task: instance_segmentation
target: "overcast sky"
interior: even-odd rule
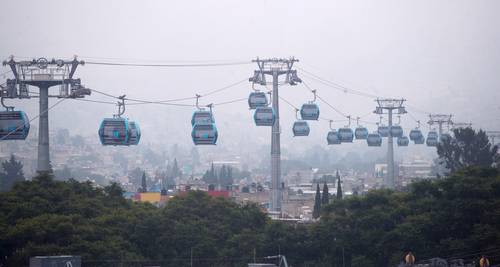
[[[297,66],[331,81],[372,94],[406,98],[411,116],[422,121],[427,120],[425,112],[454,114],[454,121],[471,122],[476,126],[491,130],[500,130],[500,15],[500,1],[421,0],[417,1],[332,1],[259,0],[249,1],[219,0],[177,1],[37,1],[1,0],[0,5],[0,57],[58,57],[71,58],[74,54],[88,61],[138,62],[174,62],[249,61],[256,57],[294,57],[301,59]],[[76,75],[88,87],[115,95],[124,94],[132,98],[151,99],[168,99],[189,96],[225,86],[251,76],[256,66],[250,65],[197,68],[148,68],[87,65],[80,67]],[[116,109],[112,106],[67,100],[51,112],[51,122],[54,127],[64,127],[85,133],[94,133],[101,118],[111,115]],[[168,131],[186,131],[193,108],[156,106],[137,106],[127,109],[127,115],[135,118],[148,128],[157,121],[171,120]],[[299,70],[299,75],[325,99],[343,113],[358,116],[369,114],[375,107],[374,99],[345,93],[318,83]],[[245,101],[215,108],[218,122],[227,124],[237,120],[249,127],[254,127]],[[248,82],[201,100],[205,103],[222,102],[247,96],[252,88]],[[298,106],[313,98],[304,86],[286,87],[279,91],[283,97]],[[288,129],[295,118],[293,108],[281,102],[282,127],[291,135]],[[36,99],[10,101],[34,116],[37,112]],[[339,120],[343,117],[320,102],[322,117]],[[322,144],[329,123],[321,121],[313,124]],[[409,114],[401,119],[408,129],[416,124]],[[254,129],[258,135],[268,137],[269,129]],[[244,129],[231,128],[231,136],[240,136]],[[94,93],[89,99],[111,100]],[[368,115],[363,119],[376,122],[376,115]],[[9,70],[2,66],[1,73]]]

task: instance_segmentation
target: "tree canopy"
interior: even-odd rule
[[[469,166],[490,167],[499,160],[497,152],[498,151],[498,147],[491,144],[486,133],[482,130],[476,131],[469,127],[467,128],[458,128],[453,130],[454,137],[441,140],[438,144],[437,149],[437,153],[447,169],[451,172],[454,172]]]
[[[0,266],[25,266],[30,256],[72,254],[82,256],[86,266],[109,266],[109,260],[134,261],[145,261],[163,266],[188,266],[192,251],[196,266],[242,266],[252,261],[254,253],[259,257],[284,254],[292,266],[396,266],[408,251],[412,251],[418,261],[444,255],[461,255],[469,259],[477,259],[476,251],[496,251],[500,234],[500,177],[498,169],[486,168],[468,168],[443,179],[429,180],[413,183],[403,192],[388,190],[374,190],[362,196],[350,196],[322,206],[320,220],[310,224],[292,224],[269,220],[257,205],[240,205],[229,200],[209,197],[205,192],[193,191],[182,197],[175,197],[161,208],[148,204],[133,202],[122,197],[123,191],[116,183],[99,189],[89,182],[57,181],[45,175],[15,184],[12,190],[0,194]],[[497,253],[488,256],[493,263],[500,261]]]
[[[23,170],[23,166],[22,162],[18,161],[15,156],[11,153],[10,159],[1,163],[2,169],[0,173],[0,191],[6,191],[10,190],[15,183],[20,182],[25,180]]]

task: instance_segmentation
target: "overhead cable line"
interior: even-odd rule
[[[279,98],[285,102],[286,103],[293,108],[295,109],[293,110],[299,110],[299,108],[286,99],[280,96]],[[325,121],[338,122],[344,122],[348,120],[333,120],[328,118],[320,117],[318,118]]]
[[[289,105],[296,110],[298,110],[298,107],[297,107],[290,102],[284,98],[280,96],[279,98]]]
[[[244,79],[239,81],[223,87],[221,88],[206,92],[207,93],[201,94],[201,97],[208,96],[225,90],[231,88],[244,82],[248,82],[248,78],[246,78]]]
[[[307,76],[311,76],[310,77],[317,81],[333,88],[337,90],[341,91],[345,93],[349,93],[361,96],[363,96],[371,98],[378,98],[379,96],[369,93],[354,89],[352,89],[342,85],[335,82],[330,81],[319,76],[300,67],[296,68],[299,69]]]
[[[146,100],[131,98],[125,98],[125,100],[136,102],[140,102],[138,103],[131,103],[128,105],[135,104],[167,104],[171,102],[175,102],[188,100],[192,100],[198,98],[195,96],[191,96],[193,97],[187,97],[172,99],[163,100],[155,101]],[[245,79],[235,82],[223,87],[217,89],[211,90],[198,96],[203,97],[215,94],[231,88],[244,82],[248,80],[246,77]],[[103,95],[109,97],[117,99],[120,97],[116,96],[97,90],[93,89],[91,90],[95,92]],[[180,106],[192,106],[194,105],[180,104],[171,104],[169,105]]]
[[[239,102],[246,100],[248,100],[248,98],[246,97],[244,98],[240,98],[228,101],[216,103],[212,104],[215,106],[219,106],[223,105],[228,104]]]
[[[193,63],[171,64],[159,64],[161,63],[156,64],[140,63],[117,62],[94,61],[85,61],[85,64],[96,65],[119,66],[142,67],[212,67],[225,66],[248,65],[253,63],[250,61],[224,62],[218,63]]]
[[[342,116],[347,118],[348,116],[348,115],[339,110],[325,100],[320,96],[317,94],[316,93],[316,97],[331,108],[336,112]],[[313,91],[313,89],[312,88],[308,86],[306,82],[302,81],[302,83],[305,87],[311,91]]]

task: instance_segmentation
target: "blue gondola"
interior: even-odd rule
[[[249,108],[251,109],[255,109],[258,107],[264,107],[268,105],[268,100],[265,93],[263,92],[251,92],[248,99]]]
[[[306,103],[308,104],[303,104],[300,110],[300,112],[302,120],[318,120],[320,112],[319,109],[318,105],[313,103]]]
[[[257,107],[254,113],[254,120],[256,125],[259,126],[273,126],[275,119],[275,113],[273,108],[271,107]]]
[[[0,114],[0,140],[25,140],[29,133],[30,125],[29,120],[25,112],[21,111],[2,111]]]
[[[338,131],[338,135],[341,142],[344,143],[349,143],[353,142],[354,136],[354,134],[351,128],[343,127],[345,128],[340,128]]]
[[[341,144],[341,143],[340,139],[336,130],[330,130],[327,135],[327,139],[328,145],[332,145]]]
[[[118,118],[106,118],[102,121],[98,131],[99,137],[102,145],[110,145],[117,146],[121,145],[125,146],[129,145],[130,132],[129,129],[129,123],[128,119],[124,118],[116,117]]]
[[[405,136],[401,136],[403,137],[399,137],[398,136],[397,141],[398,146],[408,146],[409,142],[409,138]]]
[[[377,130],[381,138],[382,137],[388,137],[389,135],[389,127],[387,126],[378,126],[378,130]]]
[[[428,132],[428,134],[427,138],[433,138],[438,139],[438,133],[436,131],[432,130]]]
[[[218,137],[218,132],[215,124],[213,123],[205,123],[201,122],[203,123],[198,123],[193,126],[192,132],[191,134],[193,142],[196,145],[215,145],[217,141]]]
[[[409,134],[409,138],[412,142],[413,141],[421,139],[422,136],[423,138],[423,135],[421,131],[422,130],[416,129],[412,129]]]
[[[131,121],[129,121],[129,137],[128,144],[131,145],[138,145],[141,137],[141,133],[140,128],[138,123]]]
[[[368,146],[373,147],[380,147],[382,144],[382,138],[379,133],[372,133],[368,135],[366,141],[367,139],[367,142]]]
[[[301,120],[297,121],[295,121],[292,128],[294,137],[295,136],[308,136],[310,132],[310,129],[308,125],[307,121]]]
[[[427,137],[426,141],[426,145],[430,147],[436,147],[438,143],[438,139],[435,137]]]
[[[198,123],[215,123],[214,117],[212,112],[208,110],[198,110],[193,113],[191,121],[192,126],[193,126]]]
[[[415,145],[424,144],[425,142],[425,138],[422,134],[419,138],[413,140]]]
[[[390,127],[390,133],[392,137],[394,137],[398,138],[403,136],[403,130],[401,126],[399,125],[394,125]]]
[[[355,130],[355,138],[358,139],[367,139],[369,133],[367,128],[363,127],[357,127]]]
[[[440,138],[440,142],[446,142],[452,139],[452,136],[448,133],[443,133]]]

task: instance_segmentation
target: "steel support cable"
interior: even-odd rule
[[[63,98],[55,103],[39,114],[28,121],[30,123],[35,120],[39,118],[41,115],[46,113],[59,104],[69,98]],[[26,125],[20,125],[15,129],[11,131],[6,135],[4,137],[0,138],[0,141],[4,140],[6,138],[18,130],[25,126]]]
[[[196,95],[192,97],[187,97],[172,99],[156,101],[152,101],[130,98],[125,98],[125,100],[137,102],[140,102],[138,103],[132,103],[135,104],[164,104],[166,103],[182,101],[196,99]],[[200,95],[200,97],[202,97],[212,95],[223,91],[231,88],[244,82],[248,80],[246,77],[245,79],[235,82],[220,88],[209,91]],[[118,99],[118,97],[101,91],[95,89],[90,89],[95,92],[112,98]],[[178,106],[192,106],[194,105],[180,104],[175,104]]]
[[[428,115],[433,114],[430,112],[428,112],[418,108],[412,105],[406,104],[407,107],[409,107],[414,110],[421,113]]]
[[[348,118],[348,115],[339,110],[332,105],[327,101],[322,98],[319,94],[316,94],[316,97],[331,108],[336,112],[342,116]],[[306,84],[303,80],[302,83],[308,90],[313,91],[313,89]]]
[[[349,93],[367,97],[372,98],[378,98],[379,96],[369,93],[358,90],[352,89],[334,82],[330,81],[319,76],[300,67],[295,67],[300,70],[305,74],[318,81],[337,90],[341,91],[345,93]]]
[[[244,79],[231,84],[218,89],[212,90],[200,95],[200,97],[202,97],[208,96],[225,90],[226,90],[242,83],[248,81],[248,78],[246,78]],[[194,98],[196,98],[195,96]]]
[[[321,118],[321,120],[330,122],[331,121],[333,123],[337,123],[346,122],[349,120],[334,120],[327,118],[323,117],[319,117],[320,120]]]
[[[374,98],[384,98],[384,97],[364,92],[359,90],[351,89],[347,87],[334,82],[330,81],[319,76],[302,68],[298,67],[296,68],[299,69],[305,73],[306,75],[323,84],[331,87],[338,90],[341,90],[345,93],[349,93],[367,97]],[[405,105],[417,111],[427,115],[431,114],[431,113],[418,108],[412,105]]]
[[[293,110],[298,110],[300,109],[291,103],[291,102],[280,96],[279,98],[285,102],[286,103],[293,108],[295,109]],[[333,120],[328,118],[320,117],[318,118],[325,121],[340,122],[344,122],[348,120]]]
[[[103,104],[107,104],[116,105],[116,102],[103,101],[97,100],[84,99],[76,98],[70,98],[73,100],[88,102],[98,103]]]
[[[414,116],[413,117],[412,113],[408,112],[407,113],[415,122],[419,123],[421,121],[419,120]]]
[[[215,106],[219,106],[223,105],[230,104],[243,101],[249,99],[246,97],[244,98],[240,98],[236,99],[223,102],[216,103],[212,104]]]
[[[280,96],[279,97],[279,98],[289,105],[293,108],[295,109],[293,110],[299,110],[299,108],[294,105],[290,102],[284,98]]]
[[[216,63],[195,63],[173,64],[149,64],[137,63],[115,62],[93,61],[85,61],[85,64],[96,65],[119,66],[142,67],[208,67],[229,66],[246,65],[253,64],[253,62],[249,61],[228,62]]]

